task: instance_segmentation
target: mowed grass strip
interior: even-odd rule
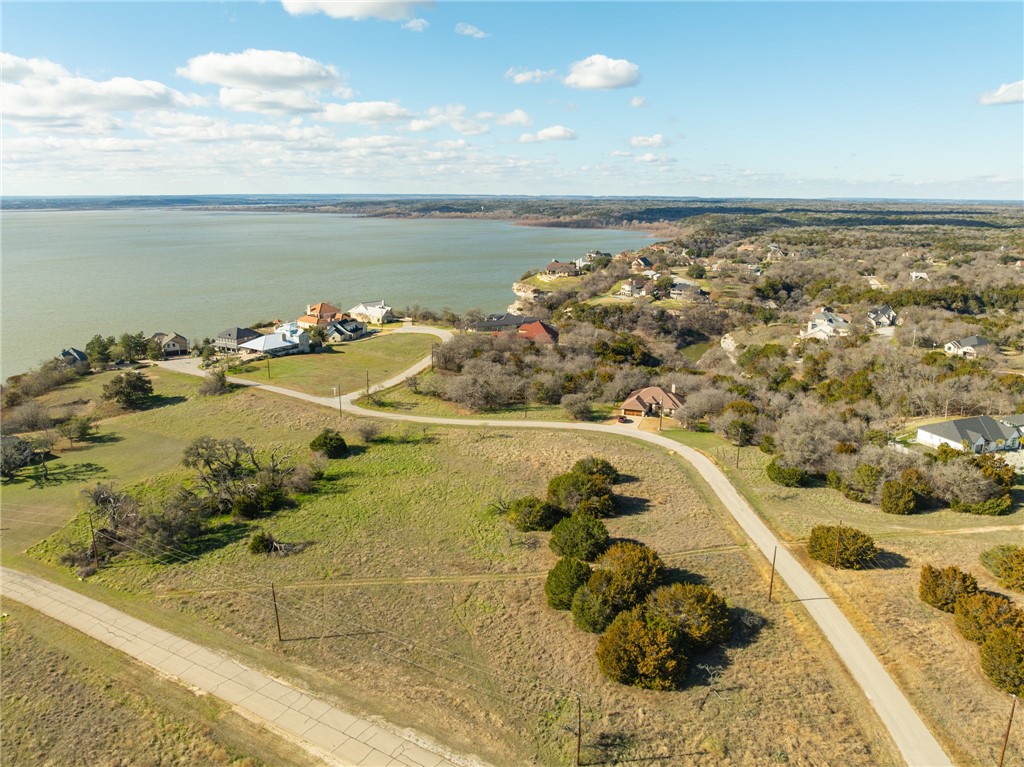
[[[318,353],[272,358],[268,366],[266,361],[247,364],[242,372],[233,375],[250,380],[284,387],[318,396],[331,396],[339,386],[342,394],[365,389],[368,374],[371,386],[398,374],[429,355],[433,344],[439,342],[436,337],[428,334],[410,333],[395,334],[386,332],[366,339],[329,346]]]
[[[181,686],[158,677],[151,669],[76,631],[15,602],[5,601],[1,629],[4,681],[0,695],[4,717],[0,746],[6,765],[136,765],[201,764],[234,767],[284,766],[311,767],[319,762],[298,748],[232,712],[229,705],[212,696],[196,696]]]

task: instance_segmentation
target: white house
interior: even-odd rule
[[[177,333],[169,333],[159,332],[154,334],[149,340],[158,344],[166,356],[177,356],[189,353],[189,343],[185,337]]]
[[[929,281],[930,283],[930,279],[927,273],[923,272],[910,272],[910,278],[912,282],[920,280]]]
[[[955,356],[973,358],[977,356],[979,350],[992,346],[992,343],[976,334],[946,343],[944,349],[946,353]]]
[[[355,340],[366,335],[368,331],[366,323],[352,318],[342,319],[329,324],[326,329],[326,336],[327,340],[334,343]]]
[[[828,307],[820,307],[811,317],[805,330],[800,331],[800,338],[815,338],[821,340],[825,340],[835,337],[849,336],[850,332],[850,324],[848,319],[831,311]]]
[[[348,314],[357,319],[365,322],[369,324],[382,324],[394,320],[392,312],[392,307],[386,305],[383,299],[380,300],[361,303],[354,307],[348,310]]]
[[[935,448],[944,444],[959,450],[968,450],[974,453],[985,453],[1000,450],[1017,450],[1021,444],[1021,435],[1016,427],[998,421],[988,416],[978,416],[952,420],[918,428],[916,440],[920,444]]]

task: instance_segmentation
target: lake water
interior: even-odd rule
[[[503,222],[469,220],[406,220],[362,218],[312,213],[279,213],[136,209],[111,211],[19,211],[2,213],[2,327],[0,363],[3,377],[27,370],[71,345],[82,349],[93,334],[118,335],[123,332],[179,332],[190,340],[266,319],[292,320],[304,313],[306,305],[326,300],[344,310],[360,302],[382,298],[397,308],[415,304],[435,309],[502,311],[514,300],[510,285],[527,269],[544,267],[551,259],[570,260],[593,248],[613,253],[644,244],[642,232],[525,227]]]

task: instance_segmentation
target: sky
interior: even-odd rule
[[[0,191],[4,195],[357,194],[444,194],[955,199],[1024,200],[1024,4],[1018,2],[457,2],[298,0],[251,2],[5,2],[1,3]]]

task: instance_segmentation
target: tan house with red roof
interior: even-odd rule
[[[625,416],[642,416],[663,414],[672,415],[683,406],[682,398],[674,393],[657,386],[649,386],[631,393],[620,407],[621,414]]]
[[[520,336],[535,343],[558,344],[559,331],[550,325],[540,320],[536,320],[519,326],[517,333]]]
[[[298,326],[306,328],[319,326],[325,328],[333,322],[345,319],[348,317],[337,308],[325,302],[322,302],[314,305],[307,305],[307,309],[306,314],[296,320]]]

